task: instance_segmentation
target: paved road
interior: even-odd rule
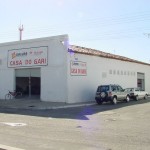
[[[0,146],[3,145],[20,149],[33,150],[78,150],[76,149],[83,150],[149,150],[150,148],[150,99],[146,100],[132,101],[129,103],[125,103],[123,102],[116,105],[106,104],[100,106],[96,105],[87,107],[72,108],[53,110],[27,110],[5,109],[0,109]]]

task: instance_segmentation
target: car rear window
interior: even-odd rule
[[[97,90],[97,92],[100,92],[109,91],[109,86],[99,86]]]

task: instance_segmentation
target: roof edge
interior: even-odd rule
[[[0,43],[0,47],[5,46],[13,45],[27,43],[32,42],[36,42],[44,40],[53,40],[58,39],[62,40],[65,39],[69,39],[69,38],[68,34],[64,34],[62,35],[58,35],[54,36],[44,37],[32,39],[27,39],[19,41],[14,41],[2,43]]]
[[[89,48],[79,46],[71,45],[69,47],[74,53],[78,53],[82,54],[95,56],[107,58],[112,59],[124,61],[129,62],[141,64],[150,66],[150,64],[148,63],[136,60],[126,57],[122,56],[109,53],[108,53],[101,51]]]

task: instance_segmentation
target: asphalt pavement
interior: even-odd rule
[[[133,100],[128,103],[124,102],[120,102],[116,105],[112,105],[111,103],[105,103],[102,105],[98,105],[96,104],[91,106],[70,108],[65,109],[31,110],[29,106],[34,106],[34,101],[32,104],[27,102],[29,110],[23,109],[5,109],[0,108],[0,149],[15,150],[77,150],[75,149],[82,150],[150,150],[150,129],[149,131],[150,121],[149,117],[150,111],[150,97],[146,100],[142,100],[136,101]]]

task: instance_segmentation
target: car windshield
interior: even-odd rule
[[[99,86],[97,90],[97,92],[100,92],[109,91],[109,85],[105,85],[107,86]]]
[[[133,92],[134,90],[134,88],[126,88],[125,91],[129,92]]]

